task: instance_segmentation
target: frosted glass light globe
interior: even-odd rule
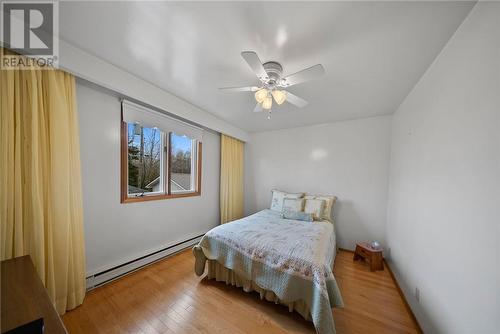
[[[262,103],[266,98],[268,96],[268,92],[267,89],[264,88],[259,90],[255,93],[255,98],[258,103]]]
[[[286,98],[286,91],[280,90],[274,90],[273,92],[272,90],[272,95],[277,104],[280,105],[285,102]]]
[[[271,109],[272,105],[272,97],[268,96],[269,97],[266,97],[262,103],[262,108],[267,110],[270,109]]]

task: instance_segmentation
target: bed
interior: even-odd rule
[[[336,250],[334,225],[327,220],[311,222],[283,219],[280,212],[266,209],[244,218],[216,227],[209,231],[193,249],[195,257],[195,271],[198,276],[202,276],[207,266],[207,277],[243,288],[246,292],[257,291],[265,299],[288,306],[290,311],[296,311],[308,320],[312,320],[317,333],[335,333],[332,311],[332,307],[342,307],[343,303],[341,295],[332,271]]]

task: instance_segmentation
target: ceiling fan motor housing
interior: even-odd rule
[[[279,84],[281,79],[282,73],[282,67],[280,63],[274,61],[270,61],[265,63],[264,62],[263,66],[265,70],[268,75],[268,79],[266,83],[269,87],[270,88],[274,88],[275,85]]]

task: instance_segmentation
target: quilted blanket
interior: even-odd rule
[[[283,302],[304,301],[311,311],[311,318],[318,333],[335,333],[332,311],[332,307],[340,307],[344,304],[332,270],[336,252],[334,226],[329,222],[311,222],[283,219],[279,212],[266,209],[250,216],[214,228],[207,233],[193,250],[196,258],[195,271],[200,277],[204,271],[206,259],[215,260],[227,268],[232,270],[242,277],[252,281],[262,288],[274,292]]]

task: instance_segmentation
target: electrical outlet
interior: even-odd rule
[[[420,304],[420,291],[418,287],[416,287],[415,290],[415,297],[418,303],[419,302]]]

